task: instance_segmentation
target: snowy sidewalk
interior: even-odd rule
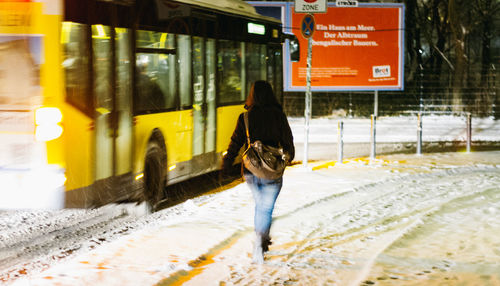
[[[363,159],[353,160],[340,165],[329,162],[310,163],[312,170],[305,170],[300,166],[288,167],[284,179],[284,185],[276,206],[272,231],[273,243],[263,266],[252,265],[250,256],[253,238],[253,200],[246,184],[239,184],[230,189],[190,200],[182,204],[151,215],[143,219],[150,222],[146,228],[52,267],[42,273],[17,281],[14,285],[272,285],[387,285],[398,279],[398,285],[414,285],[425,280],[427,285],[454,279],[467,285],[500,284],[500,238],[497,232],[500,227],[500,152],[476,152],[471,154],[451,153],[424,155],[401,155],[383,156],[371,162]]]

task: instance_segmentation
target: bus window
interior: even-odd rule
[[[191,63],[191,46],[191,40],[190,36],[184,35],[178,35],[178,46],[179,62],[181,63],[179,66],[179,74],[180,96],[180,101],[181,107],[191,107],[192,103],[191,90]]]
[[[272,84],[275,94],[277,98],[281,103],[282,99],[283,90],[282,73],[282,56],[281,47],[269,47],[268,51],[267,70],[268,68],[267,80]]]
[[[112,94],[111,75],[112,63],[111,58],[112,52],[111,48],[110,27],[101,25],[92,25],[92,31],[94,63],[94,90],[96,97],[96,109],[101,108],[101,114],[105,110],[109,111],[112,110]]]
[[[219,99],[221,104],[236,103],[242,103],[245,99],[245,95],[242,89],[243,76],[242,69],[243,65],[242,64],[242,47],[238,42],[223,40],[218,41],[218,52],[217,67],[218,75]]]
[[[112,65],[112,56],[111,30],[109,26],[97,25],[92,25],[93,66],[93,77],[96,115],[95,120],[95,142],[96,146],[95,157],[95,180],[104,179],[113,175],[113,140],[111,134],[112,126],[109,119],[113,108],[113,90],[111,77]]]
[[[65,72],[66,90],[66,100],[78,108],[91,114],[90,111],[92,110],[91,106],[92,102],[89,90],[89,47],[87,39],[87,26],[82,24],[66,22],[64,22],[62,26],[62,36],[61,40],[64,50],[64,58],[62,64]]]
[[[280,102],[281,103],[282,103],[283,97],[283,67],[282,48],[280,47],[277,48],[272,50],[274,54],[275,61],[274,63],[275,69],[274,67],[275,73],[275,80],[274,91],[276,96]]]
[[[136,105],[136,111],[140,113],[148,113],[159,112],[176,108],[176,104],[175,96],[176,92],[176,85],[175,70],[176,56],[173,51],[175,44],[174,35],[170,34],[148,31],[137,31],[137,51],[136,55],[137,85],[137,89],[138,95]]]
[[[206,108],[205,103],[205,72],[204,68],[205,62],[204,39],[200,37],[192,37],[193,46],[192,61],[193,71],[193,92],[194,96],[193,107],[193,155],[199,155],[205,152],[204,150],[205,144],[205,113]]]
[[[216,69],[215,60],[216,62],[215,45],[215,39],[207,39],[206,44],[206,76],[205,74],[206,82],[206,102],[207,108],[206,125],[206,129],[205,152],[211,152],[215,151],[216,145],[216,87],[215,83]]]
[[[121,175],[131,171],[132,165],[132,156],[131,152],[132,148],[132,113],[131,106],[132,90],[132,79],[130,39],[131,35],[130,29],[122,28],[115,28],[116,33],[115,36],[116,75],[116,106],[118,113],[118,129],[115,146],[116,150],[116,171],[117,175]]]
[[[247,91],[249,91],[252,83],[258,80],[266,80],[266,46],[258,44],[251,43],[247,43],[245,53],[246,57],[247,73],[247,78],[246,83]]]
[[[159,55],[155,54],[137,53],[136,63],[137,69],[137,81],[138,101],[136,105],[137,109],[141,113],[149,113],[163,111],[165,108],[165,95],[162,90],[159,83],[162,76],[159,72],[159,61],[160,63]]]
[[[43,46],[42,37],[36,36],[20,36],[0,35],[0,106],[7,107],[17,110],[22,109],[30,110],[35,106],[42,104],[40,84],[40,65],[42,62],[43,56],[41,48]]]
[[[275,52],[273,47],[271,47],[268,49],[267,60],[267,81],[271,83],[272,87],[276,94],[275,74],[275,63],[276,61],[275,56]]]

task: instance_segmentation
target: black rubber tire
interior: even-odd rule
[[[149,142],[148,147],[145,158],[144,173],[144,197],[145,201],[149,204],[150,208],[154,211],[156,206],[159,201],[163,199],[164,193],[165,181],[164,177],[166,160],[165,159],[165,153],[163,149],[155,142]]]

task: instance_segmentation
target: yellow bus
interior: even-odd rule
[[[93,207],[116,201],[147,201],[152,206],[167,196],[164,187],[219,168],[222,155],[226,148],[252,81],[266,79],[273,84],[278,97],[282,98],[282,45],[284,38],[280,21],[257,14],[253,7],[240,0],[36,0],[0,0],[0,176],[1,208],[20,207]]]

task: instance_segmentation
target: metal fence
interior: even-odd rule
[[[303,118],[297,117],[289,118],[294,136],[296,151],[296,160],[301,161],[306,156],[302,154],[308,150],[308,160],[327,160],[336,159],[340,163],[344,158],[375,157],[381,155],[400,153],[411,153],[418,154],[438,152],[451,152],[455,151],[466,152],[493,150],[499,150],[500,121],[489,117],[474,117],[469,113],[441,116],[420,114],[401,116],[387,116],[364,118],[357,117],[351,118],[318,118],[311,121],[308,149],[305,145],[304,126]]]
[[[389,92],[380,91],[378,97],[378,115],[381,116],[409,115],[421,112],[425,114],[460,114],[466,112],[470,113],[476,117],[487,117],[492,116],[496,118],[500,118],[500,97],[497,88],[478,89],[463,89],[460,97],[453,97],[452,91],[447,88],[439,91],[428,92],[424,93],[414,89],[400,92],[387,91]],[[373,113],[374,105],[374,97],[373,92],[314,92],[312,98],[312,117],[336,116],[343,117],[368,117]],[[289,92],[284,95],[283,105],[286,113],[290,116],[304,116],[305,98],[304,93],[294,92]]]

